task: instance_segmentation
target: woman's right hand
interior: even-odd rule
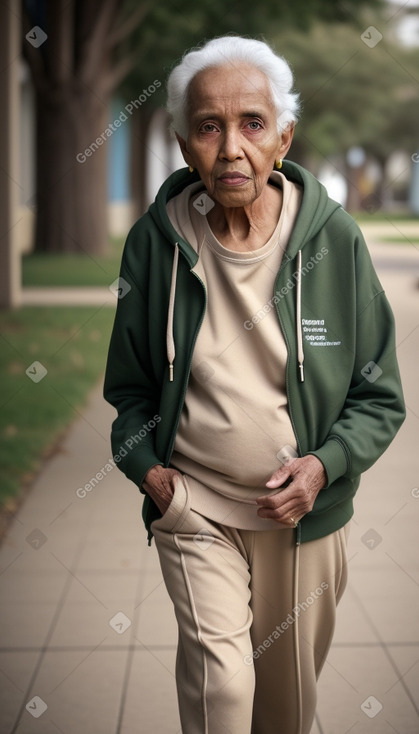
[[[160,465],[154,465],[147,473],[144,478],[143,487],[157,506],[162,514],[164,515],[172,500],[174,489],[174,478],[182,476],[178,470],[170,468],[165,468]]]

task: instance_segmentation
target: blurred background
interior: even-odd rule
[[[72,423],[84,415],[93,390],[98,404],[117,295],[117,281],[124,240],[133,222],[145,212],[167,175],[184,165],[164,111],[166,78],[172,67],[187,49],[213,36],[231,32],[265,39],[291,63],[302,108],[289,158],[309,169],[359,222],[384,284],[397,307],[399,295],[410,294],[396,312],[396,321],[408,313],[406,325],[398,325],[404,340],[416,331],[419,236],[419,0],[341,0],[243,1],[199,0],[0,0],[0,81],[2,108],[0,119],[0,437],[0,529],[7,551],[14,546],[11,527],[53,460],[59,458]],[[411,441],[418,441],[417,416],[414,412],[414,341],[409,340],[405,360],[411,412],[416,416]],[[80,446],[72,465],[84,464],[83,477],[74,480],[74,487],[98,473],[100,458],[89,468],[90,443]],[[106,455],[111,413],[88,419],[100,430]],[[43,536],[27,534],[27,544],[44,543]],[[410,494],[413,479],[405,479],[410,501],[419,494]],[[55,512],[67,512],[65,496]]]

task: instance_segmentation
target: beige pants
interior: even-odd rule
[[[323,538],[296,546],[294,530],[253,531],[239,530],[214,523],[190,508],[187,480],[177,481],[173,499],[166,513],[152,525],[166,587],[174,605],[179,628],[176,674],[179,707],[183,734],[309,734],[314,718],[316,703],[316,682],[329,648],[334,630],[336,605],[346,585],[346,531],[342,529]]]

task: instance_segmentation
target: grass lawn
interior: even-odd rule
[[[124,241],[120,238],[111,238],[107,255],[99,257],[86,255],[34,254],[27,255],[22,258],[22,286],[109,286],[118,276]]]
[[[0,464],[1,468],[0,505],[13,510],[13,497],[18,495],[22,487],[30,482],[59,435],[85,403],[88,393],[103,373],[115,309],[108,307],[26,307],[15,311],[0,311],[0,362],[2,377],[0,384]],[[48,372],[39,382],[34,382],[25,372],[37,360]],[[41,368],[35,366],[31,371],[32,376],[41,376]]]
[[[411,245],[415,245],[419,243],[419,237],[411,236],[404,237],[380,237],[380,241],[384,243],[400,244]]]

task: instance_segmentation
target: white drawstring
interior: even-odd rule
[[[173,364],[175,357],[175,345],[173,333],[173,321],[176,285],[178,262],[179,250],[178,243],[175,243],[175,248],[172,269],[171,283],[169,301],[167,325],[166,338],[167,356],[169,364],[169,380],[173,382],[174,376],[173,374],[174,370]]]
[[[297,271],[297,293],[296,316],[297,343],[298,355],[298,363],[300,375],[300,381],[304,383],[304,356],[303,339],[301,315],[301,282],[302,260],[302,251],[298,250]]]

